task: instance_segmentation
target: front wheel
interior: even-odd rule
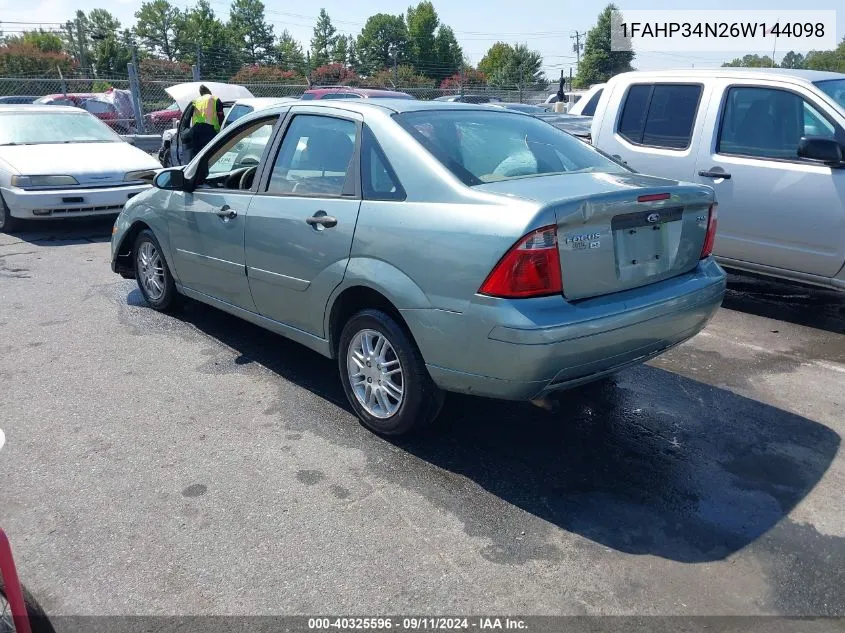
[[[27,589],[21,585],[29,625],[32,633],[55,633],[54,628],[41,607]],[[16,630],[14,624],[9,603],[6,596],[6,589],[1,576],[0,579],[0,632],[13,632]]]
[[[0,197],[0,232],[11,233],[18,231],[21,227],[21,223],[20,219],[11,216],[10,210],[2,199]]]
[[[365,310],[353,316],[344,327],[338,347],[338,363],[344,390],[351,405],[364,425],[378,434],[396,436],[421,429],[435,419],[442,405],[443,395],[431,379],[421,355],[411,338],[391,316],[379,310]]]
[[[159,244],[152,231],[147,229],[140,232],[136,239],[133,251],[135,263],[135,274],[138,287],[148,304],[156,310],[166,311],[176,306],[179,300],[173,277],[169,269]]]

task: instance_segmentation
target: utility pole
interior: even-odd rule
[[[581,43],[581,38],[587,34],[577,31],[571,37],[571,39],[575,40],[575,44],[573,45],[573,49],[576,53],[577,63],[580,68],[580,56],[583,46]]]
[[[77,15],[76,22],[77,38],[79,50],[80,58],[80,67],[84,74],[85,69],[86,65],[86,57],[83,36],[83,32],[81,19]]]
[[[145,130],[141,100],[141,92],[138,71],[137,49],[134,43],[131,46],[132,61],[128,66],[129,85],[132,98],[133,112],[135,119],[137,133],[144,134]]]
[[[197,76],[201,76],[202,72],[202,68],[201,57],[202,57],[201,44],[197,41],[196,50],[196,58]]]

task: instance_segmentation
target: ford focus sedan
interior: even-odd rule
[[[701,331],[722,301],[726,277],[710,255],[716,230],[716,208],[711,188],[634,174],[573,137],[531,116],[467,104],[389,100],[374,102],[291,103],[256,112],[236,122],[185,168],[163,170],[156,176],[153,189],[133,199],[116,220],[112,241],[112,270],[134,279],[151,308],[169,311],[186,295],[288,337],[336,361],[349,403],[365,425],[379,434],[398,435],[421,427],[436,417],[446,391],[513,400],[536,400],[651,358]]]
[[[0,231],[12,232],[18,228],[22,219],[39,220],[72,216],[117,215],[129,199],[148,188],[150,178],[161,165],[145,152],[127,143],[104,123],[87,112],[72,107],[27,105],[23,106],[0,106]]]

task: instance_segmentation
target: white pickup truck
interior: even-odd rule
[[[727,267],[828,287],[845,291],[845,74],[783,69],[718,69],[623,73],[612,78],[604,88],[591,128],[592,143],[599,149],[622,160],[637,172],[710,185],[715,189],[718,206],[718,228],[714,255]]]

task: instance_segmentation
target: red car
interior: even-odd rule
[[[179,121],[182,113],[177,103],[175,101],[165,109],[151,112],[146,115],[146,126],[148,131],[162,131],[171,128],[173,121]]]
[[[409,94],[401,92],[387,90],[365,89],[343,86],[339,87],[324,87],[307,90],[300,98],[304,100],[329,99],[371,99],[378,98],[401,99],[416,99]]]
[[[38,99],[35,103],[39,104],[69,106],[80,108],[89,112],[104,122],[119,134],[131,134],[134,130],[134,115],[131,111],[131,101],[127,112],[127,107],[119,109],[116,104],[121,101],[114,98],[112,93],[69,93],[67,94],[59,94],[47,95]]]

